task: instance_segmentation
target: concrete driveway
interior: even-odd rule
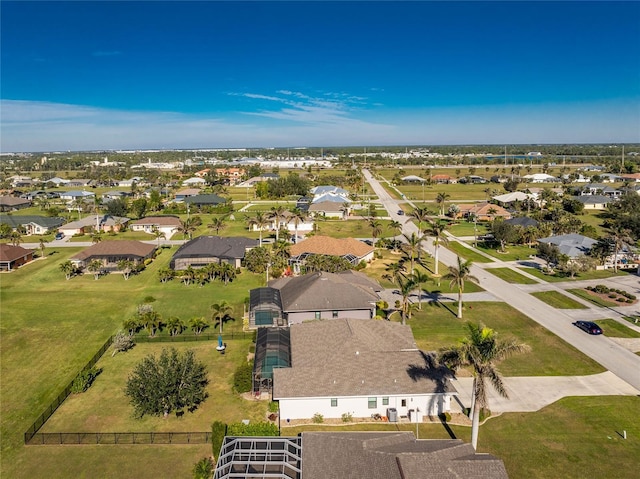
[[[489,409],[493,412],[530,412],[539,410],[551,404],[564,397],[575,396],[639,395],[639,391],[611,372],[607,371],[599,374],[586,376],[568,376],[518,377],[505,377],[504,382],[510,399],[499,396],[492,387],[487,388],[488,393]],[[466,407],[470,408],[473,378],[469,377],[464,377],[451,381],[459,393],[459,400]],[[458,403],[452,402],[452,409]]]

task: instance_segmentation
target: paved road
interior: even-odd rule
[[[485,290],[535,321],[600,364],[640,392],[640,357],[620,345],[606,336],[590,336],[572,325],[575,318],[561,310],[556,309],[537,299],[513,284],[508,283],[486,271],[481,263],[473,264],[471,273],[479,279],[480,283]],[[403,234],[419,233],[413,222],[407,221],[406,217],[397,215],[399,202],[393,199],[368,170],[362,170],[365,177],[393,220],[404,222]],[[456,254],[445,248],[439,248],[439,261],[446,265],[455,265],[457,260]],[[432,255],[434,254],[433,242],[430,238],[423,242],[423,248]]]

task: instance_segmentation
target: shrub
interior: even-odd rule
[[[214,464],[210,458],[205,457],[196,463],[192,471],[194,479],[210,479],[213,474]]]
[[[627,300],[623,297],[619,297],[615,300],[618,302],[626,302]]]
[[[596,285],[593,289],[596,293],[605,294],[610,292],[610,290],[607,286],[598,284],[600,285]]]
[[[214,421],[212,424],[212,451],[215,458],[220,452],[226,433],[227,429],[227,425],[220,421]]]
[[[352,421],[353,419],[352,414],[347,412],[342,414],[342,422],[347,423],[353,422]]]
[[[115,336],[112,345],[113,352],[112,357],[119,352],[125,352],[130,349],[134,346],[134,342],[131,336],[123,331],[119,331]]]
[[[82,371],[74,380],[72,384],[72,392],[77,394],[87,391],[94,381],[97,376],[102,372],[102,369],[92,368]]]
[[[252,377],[253,371],[252,364],[248,362],[243,362],[236,370],[234,374],[233,381],[233,388],[235,392],[239,393],[243,393],[251,391],[253,386]]]
[[[322,414],[318,413],[315,413],[312,418],[312,422],[318,424],[319,424],[324,422],[324,418]]]
[[[450,413],[446,412],[442,413],[441,412],[438,416],[441,421],[449,423],[451,421],[451,417]]]
[[[617,297],[616,294],[609,294],[608,297],[611,298],[615,298]]]
[[[246,424],[241,422],[239,423],[233,423],[228,425],[227,430],[227,436],[279,436],[278,426],[275,424],[267,422],[258,422]]]
[[[152,263],[153,260],[150,258],[148,258],[144,260],[144,265],[147,266]]]
[[[627,303],[632,303],[635,301],[631,299],[627,299],[626,302]]]
[[[269,404],[268,409],[270,412],[274,412],[275,413],[279,411],[279,403],[276,401],[271,401]]]

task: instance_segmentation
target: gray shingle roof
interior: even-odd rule
[[[379,298],[375,291],[381,291],[381,286],[360,273],[348,271],[343,273],[316,272],[292,278],[283,278],[270,282],[269,286],[280,289],[282,299],[283,311],[287,312],[296,311],[315,311],[361,309],[371,309],[371,303],[375,303]]]
[[[543,243],[552,244],[557,246],[561,254],[565,254],[571,258],[575,258],[580,255],[588,253],[593,245],[597,243],[597,241],[588,237],[574,233],[574,234],[559,235],[540,239],[538,241]]]
[[[248,248],[249,249],[258,246],[258,240],[243,237],[200,236],[191,240],[184,244],[177,250],[172,259],[172,265],[176,258],[186,258],[213,257],[227,259],[243,259]]]
[[[33,223],[45,228],[51,229],[52,228],[56,228],[64,224],[65,220],[59,217],[49,217],[34,215],[0,215],[0,223],[5,223],[14,228],[18,226]]]
[[[108,257],[144,258],[148,257],[156,249],[155,245],[133,240],[108,240],[97,243],[75,255],[71,259],[83,261],[92,258],[110,256]]]
[[[416,440],[412,432],[302,432],[302,474],[305,479],[333,478],[368,479],[410,479],[427,478],[444,479],[467,479],[476,478],[507,479],[508,475],[502,461],[494,456],[486,454],[477,454],[470,445],[458,440]]]

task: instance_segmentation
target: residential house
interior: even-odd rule
[[[190,206],[194,206],[198,208],[209,206],[217,206],[225,204],[227,201],[226,199],[215,194],[199,194],[197,195],[189,196],[184,199],[184,203]]]
[[[38,235],[43,235],[52,230],[54,230],[64,224],[65,220],[64,218],[56,217],[49,217],[34,215],[0,215],[0,224],[3,223],[8,224],[14,231],[21,227],[23,228],[27,235],[37,234]]]
[[[631,174],[626,174],[620,175],[621,179],[621,181],[630,182],[640,182],[640,173],[635,173]]]
[[[293,235],[297,233],[303,237],[313,230],[314,222],[313,218],[310,216],[303,221],[298,222],[297,227],[293,214],[289,211],[284,211],[282,219],[270,218],[269,223],[262,228],[263,231],[274,231],[282,229],[286,229]],[[253,231],[259,231],[257,224],[252,224],[250,228]],[[297,238],[294,239],[297,243]]]
[[[544,173],[537,173],[533,174],[524,175],[522,179],[532,183],[543,183],[554,182],[559,181],[557,177]]]
[[[177,202],[183,202],[186,198],[198,195],[200,193],[200,189],[196,188],[185,188],[187,189],[183,189],[176,192],[175,195],[174,201]]]
[[[597,194],[593,195],[585,195],[572,198],[580,202],[584,205],[584,210],[602,210],[606,209],[607,205],[615,200],[610,197]]]
[[[225,262],[229,263],[237,268],[240,267],[247,251],[258,246],[258,240],[242,237],[201,236],[189,241],[181,246],[172,257],[170,264],[170,268],[174,270],[184,270],[190,267],[196,268],[205,266],[211,263],[218,263]]]
[[[606,196],[610,198],[617,198],[622,197],[623,191],[601,183],[591,183],[586,185],[578,190],[581,196],[596,195],[601,195]]]
[[[489,478],[494,479],[509,479],[503,461],[492,455],[476,452],[471,445],[456,439],[416,439],[411,431],[360,432],[303,432],[294,437],[287,437],[284,428],[280,437],[225,437],[221,450],[216,452],[218,459],[213,479],[230,479],[234,477],[308,479],[345,478],[354,479],[421,479],[425,477],[467,479]]]
[[[580,256],[588,254],[597,241],[591,238],[578,234],[569,234],[553,236],[545,238],[538,239],[539,242],[557,246],[560,253],[566,255],[571,259],[575,259]]]
[[[341,202],[345,201],[349,201],[349,192],[342,188],[331,185],[320,185],[322,186],[317,186],[311,189],[310,192],[313,196],[312,202],[333,201]]]
[[[537,204],[538,200],[537,195],[532,193],[526,193],[519,191],[511,192],[501,195],[493,196],[492,199],[500,204],[500,205],[505,206],[511,205],[516,202],[521,202],[527,200],[534,200]]]
[[[46,181],[45,183],[51,183],[53,187],[57,187],[65,185],[69,182],[69,180],[58,177],[54,177]]]
[[[457,183],[457,179],[449,175],[443,174],[435,174],[437,175],[432,175],[431,178],[432,182],[436,183],[437,184],[455,184]]]
[[[17,210],[29,207],[31,205],[31,201],[28,199],[11,196],[0,196],[0,211],[17,211]]]
[[[114,190],[112,191],[108,191],[102,194],[101,196],[104,202],[108,202],[117,199],[124,199],[132,195],[131,194],[130,192]]]
[[[355,266],[362,261],[369,262],[373,259],[374,251],[374,247],[362,241],[352,238],[346,238],[340,239],[327,236],[315,235],[295,244],[290,247],[290,263],[294,265],[294,271],[299,273],[300,267],[304,265],[309,256],[318,255],[327,255],[341,257],[345,259]]]
[[[280,313],[272,318],[281,317],[284,325],[291,325],[314,319],[328,319],[351,318],[369,319],[375,316],[375,304],[380,298],[378,293],[382,289],[379,284],[362,273],[349,270],[341,273],[316,272],[294,277],[285,277],[270,281],[266,293],[261,287],[250,292],[249,324],[251,328],[265,326],[273,326],[278,324],[265,322],[262,311],[272,311],[275,303]],[[270,298],[268,303],[261,303],[260,298]]]
[[[407,175],[409,176],[402,177],[401,180],[406,183],[425,183],[427,180],[424,179],[419,176],[415,175]]]
[[[601,182],[605,183],[609,183],[622,182],[626,180],[621,176],[617,174],[609,173],[602,173],[598,175],[600,179]]]
[[[76,188],[84,188],[94,186],[94,181],[90,179],[70,179],[66,184],[67,187]]]
[[[321,216],[326,218],[339,219],[345,219],[349,214],[350,209],[347,202],[325,201],[314,203],[308,206],[308,213],[313,216]]]
[[[99,214],[93,214],[85,217],[79,220],[67,223],[58,228],[58,232],[62,233],[66,236],[80,235],[90,232],[117,232],[124,228],[129,221],[129,218],[123,217],[114,217],[109,215]]]
[[[230,167],[225,168],[216,168],[215,171],[216,175],[223,178],[231,185],[236,185],[241,179],[245,172],[244,168]]]
[[[346,412],[354,418],[369,418],[377,414],[398,422],[422,422],[425,416],[434,416],[451,411],[451,399],[458,394],[449,380],[451,372],[444,367],[438,366],[434,356],[421,351],[417,348],[410,326],[392,322],[346,318],[330,321],[310,321],[290,326],[291,366],[273,369],[273,399],[279,401],[281,418],[290,420],[309,419],[319,413],[326,419],[340,419]]]
[[[11,271],[33,260],[34,250],[26,249],[22,247],[4,243],[0,243],[0,271]]]
[[[131,188],[134,186],[142,187],[147,185],[147,183],[144,178],[136,176],[128,179],[119,180],[117,186],[123,188]]]
[[[28,188],[34,186],[34,180],[31,178],[26,176],[15,175],[6,179],[10,182],[12,188]]]
[[[181,224],[180,218],[173,216],[150,216],[131,222],[129,226],[130,230],[135,231],[142,231],[146,233],[152,234],[156,229],[164,234],[166,239],[170,239],[178,230]]]
[[[192,177],[183,181],[181,185],[189,187],[198,186],[205,186],[207,182],[206,181],[206,180],[200,177]]]
[[[458,204],[459,211],[456,213],[455,218],[463,217],[472,220],[474,219],[478,221],[492,221],[498,218],[508,219],[512,217],[512,214],[502,206],[486,202],[482,202],[474,204]]]
[[[525,228],[530,228],[537,227],[539,223],[538,221],[532,218],[524,216],[516,217],[504,220],[505,223],[510,224],[514,226],[519,226]]]
[[[118,262],[122,260],[129,260],[137,264],[144,262],[144,260],[152,258],[156,249],[156,245],[133,240],[106,240],[95,244],[85,249],[79,253],[71,257],[70,261],[80,268],[84,268],[94,260],[99,260],[105,269],[117,269]]]
[[[64,192],[60,192],[60,199],[68,201],[80,201],[85,199],[94,198],[95,196],[94,192],[89,192],[81,190],[71,190]]]

